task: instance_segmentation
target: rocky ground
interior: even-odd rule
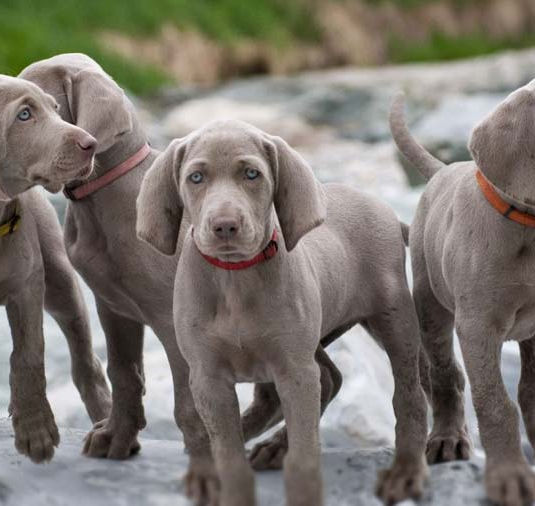
[[[187,471],[187,457],[184,453],[182,444],[175,441],[142,440],[142,453],[126,462],[115,462],[81,457],[80,448],[84,433],[78,430],[61,430],[61,446],[52,462],[45,465],[35,465],[18,455],[14,449],[9,420],[1,420],[0,425],[0,504],[10,506],[93,506],[97,504],[105,506],[188,506],[189,502],[184,495],[184,489],[180,479]],[[373,492],[377,471],[388,466],[392,457],[391,450],[326,449],[322,458],[324,472],[325,506],[378,506],[382,505]],[[474,462],[433,465],[427,489],[419,505],[424,505],[485,506],[481,464]],[[265,472],[256,474],[258,506],[281,506],[285,505],[282,472]],[[412,501],[404,501],[403,505],[416,504]]]
[[[164,147],[171,138],[184,135],[211,119],[230,117],[246,120],[271,133],[281,135],[302,152],[322,181],[340,181],[371,193],[387,201],[404,221],[410,222],[423,187],[410,185],[417,180],[412,170],[401,165],[388,132],[387,115],[392,93],[403,88],[408,95],[408,116],[414,132],[425,145],[447,162],[468,157],[466,145],[471,128],[511,91],[535,77],[535,49],[450,64],[416,65],[370,69],[348,69],[302,74],[294,77],[258,78],[231,82],[211,90],[190,88],[168,89],[152,102],[137,102],[154,146]],[[8,423],[0,424],[0,448],[4,457],[0,475],[0,499],[15,505],[63,505],[75,498],[81,504],[98,499],[103,504],[179,504],[181,490],[178,478],[185,468],[185,456],[178,449],[180,436],[174,424],[172,414],[172,384],[162,349],[154,335],[148,330],[145,349],[147,388],[145,403],[148,425],[142,436],[147,437],[142,455],[129,463],[119,464],[87,460],[78,455],[83,431],[64,430],[62,444],[52,465],[37,467],[16,456]],[[357,328],[347,333],[328,350],[343,374],[345,385],[322,419],[322,434],[325,448],[324,469],[330,498],[328,504],[374,504],[371,493],[375,468],[385,466],[390,454],[377,448],[393,445],[395,421],[391,405],[393,383],[387,356],[364,331]],[[85,430],[90,426],[78,396],[70,380],[66,343],[54,323],[47,317],[45,324],[48,395],[59,426]],[[481,473],[478,463],[434,467],[425,504],[482,504]],[[0,316],[0,329],[4,337],[0,344],[0,416],[7,416],[10,340],[6,317]],[[509,344],[503,350],[503,378],[511,394],[515,398],[519,371],[517,345]],[[277,473],[259,476],[259,490],[264,504],[281,504],[281,476]],[[84,287],[90,310],[96,350],[105,361],[105,346],[90,290]],[[477,447],[478,441],[477,425],[468,394],[467,404],[468,422]],[[237,388],[243,405],[250,399],[251,387],[243,384]],[[61,215],[65,205],[62,195],[52,198]]]

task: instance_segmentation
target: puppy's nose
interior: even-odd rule
[[[91,154],[95,152],[97,144],[97,142],[95,138],[94,138],[90,135],[86,135],[78,137],[76,141],[79,148],[83,151]]]
[[[237,219],[226,217],[216,218],[212,221],[212,230],[215,235],[219,238],[225,240],[231,239],[237,234],[239,227],[239,223]]]

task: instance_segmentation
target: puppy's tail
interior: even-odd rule
[[[416,140],[410,132],[406,123],[404,112],[405,102],[405,96],[403,92],[399,92],[394,98],[392,103],[389,117],[390,129],[395,142],[398,148],[405,158],[414,165],[428,182],[445,164],[432,155],[420,144]]]
[[[409,238],[410,226],[405,223],[401,221],[400,220],[400,225],[403,239],[405,246],[409,246]]]

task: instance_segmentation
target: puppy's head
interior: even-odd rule
[[[45,60],[35,62],[22,71],[19,77],[32,82],[54,97],[60,106],[59,112],[64,120],[76,125],[89,133],[98,140],[97,154],[106,151],[120,140],[122,136],[132,131],[134,118],[134,110],[132,104],[123,91],[115,82],[94,60],[83,54],[61,54]]]
[[[85,131],[62,120],[58,113],[58,105],[54,98],[44,92],[36,85],[21,79],[0,75],[0,199],[6,200],[38,184],[42,185],[50,191],[59,191],[65,183],[75,178],[83,178],[88,176],[92,169],[96,144],[96,140]]]
[[[323,191],[306,162],[280,138],[270,136],[248,124],[236,121],[213,122],[183,139],[177,139],[158,157],[144,179],[137,203],[137,232],[139,237],[164,253],[170,255],[175,252],[183,209],[189,213],[194,229],[194,240],[202,253],[231,261],[237,261],[255,256],[266,244],[275,225],[273,210],[277,213],[287,250],[292,250],[303,235],[324,221],[326,210]]]
[[[469,146],[471,153],[479,168],[493,185],[506,195],[528,206],[535,206],[535,80],[511,94],[473,130]]]

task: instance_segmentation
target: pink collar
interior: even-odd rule
[[[237,262],[226,262],[211,256],[206,255],[199,251],[205,260],[215,266],[227,270],[242,270],[266,261],[274,257],[278,251],[277,232],[275,229],[267,246],[256,256],[248,260]]]
[[[11,198],[0,185],[0,202],[3,201],[7,201],[11,200]]]
[[[141,149],[129,158],[99,177],[75,188],[65,188],[64,193],[67,198],[74,201],[82,199],[110,184],[134,168],[147,158],[150,153],[151,149],[148,144],[144,144]]]

